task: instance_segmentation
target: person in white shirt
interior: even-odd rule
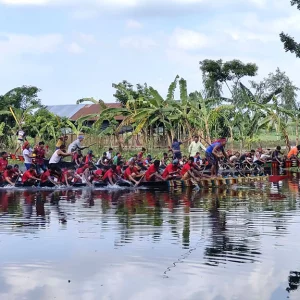
[[[110,161],[112,160],[112,155],[113,149],[111,148],[110,147],[108,152],[106,152],[107,159]]]
[[[25,133],[21,128],[17,133],[17,146],[15,151],[15,155],[17,154],[20,149],[22,152],[22,146],[23,148],[24,141],[26,141]]]
[[[190,144],[189,149],[189,155],[190,157],[194,157],[195,156],[197,152],[206,151],[206,147],[199,141],[199,137],[198,136],[194,136],[194,139],[192,143]]]
[[[32,164],[32,160],[33,156],[32,155],[33,150],[34,149],[30,148],[30,144],[26,141],[23,146],[23,151],[24,163],[27,170],[29,170],[30,169]]]

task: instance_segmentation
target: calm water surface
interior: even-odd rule
[[[300,299],[300,250],[300,216],[299,179],[294,179],[277,185],[262,183],[240,187],[196,192],[128,190],[22,191],[9,190],[0,192],[0,299],[10,300],[37,299],[87,300],[110,299],[180,299],[252,299]]]

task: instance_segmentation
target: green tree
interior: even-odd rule
[[[125,106],[127,102],[129,99],[129,95],[132,97],[130,98],[136,100],[141,97],[145,98],[148,96],[150,96],[148,87],[146,83],[142,84],[137,84],[135,89],[132,84],[125,80],[123,80],[123,81],[117,84],[113,83],[112,85],[116,90],[116,91],[113,96],[115,97],[118,102]]]
[[[294,38],[287,34],[283,32],[280,35],[281,42],[284,44],[284,48],[286,52],[288,52],[295,53],[296,57],[300,57],[300,43],[297,43]],[[292,6],[296,5],[298,10],[300,10],[300,0],[291,0],[291,4]]]

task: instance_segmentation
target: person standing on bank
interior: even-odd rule
[[[193,140],[189,146],[189,156],[191,157],[195,157],[197,153],[197,152],[206,151],[206,147],[199,141],[199,136],[195,136],[194,135]]]

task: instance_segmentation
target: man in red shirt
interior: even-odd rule
[[[124,178],[125,180],[129,180],[135,183],[136,184],[139,182],[135,180],[138,179],[144,175],[139,174],[139,170],[138,169],[132,161],[126,169],[124,173]]]
[[[80,176],[81,178],[82,183],[86,183],[90,186],[91,186],[90,179],[90,172],[93,168],[94,166],[92,162],[89,162],[89,163],[80,168],[78,168],[76,174]]]
[[[141,162],[143,160],[143,156],[146,150],[144,147],[143,147],[141,152],[138,153],[137,158],[138,162]]]
[[[103,175],[103,171],[102,169],[98,169],[94,171],[93,172],[91,177],[91,181],[93,181],[100,182],[98,181],[102,180]]]
[[[159,160],[155,160],[153,164],[149,167],[145,174],[145,177],[146,181],[164,181],[165,179],[159,174],[159,170],[160,162]]]
[[[8,164],[8,156],[7,152],[2,152],[0,155],[1,156],[0,159],[0,173],[3,173],[5,170]]]
[[[123,161],[119,161],[116,168],[116,174],[120,176],[123,174],[123,168],[124,162]]]
[[[72,162],[76,164],[78,167],[82,164],[83,160],[83,156],[81,150],[77,150],[76,153],[75,151],[72,157]]]
[[[168,180],[177,179],[181,177],[180,174],[179,163],[178,159],[174,159],[171,165],[170,163],[165,169],[162,175],[162,177],[166,180]]]
[[[11,185],[15,185],[16,180],[19,178],[19,175],[11,165],[8,165],[5,170],[3,176],[5,182]]]
[[[107,171],[105,173],[102,179],[105,183],[110,183],[108,184],[114,185],[116,182],[117,181],[116,176],[116,165],[112,165],[110,169]]]
[[[22,182],[24,186],[30,186],[35,185],[36,181],[40,181],[40,180],[37,176],[37,174],[35,170],[36,166],[32,164],[31,164],[30,168],[23,174],[22,178]]]
[[[40,144],[36,147],[35,147],[33,152],[36,156],[35,155],[35,160],[37,168],[37,173],[38,175],[41,174],[41,170],[43,170],[45,172],[47,169],[44,162],[45,154],[46,152],[44,147],[45,145],[45,143],[43,141],[38,143]]]
[[[194,158],[192,157],[191,156],[188,160],[188,161],[183,167],[181,171],[181,175],[183,180],[187,180],[192,178],[196,180],[197,180],[196,176],[194,175],[194,171],[196,167],[195,163],[194,162]]]
[[[79,180],[81,180],[81,177],[79,175],[75,174],[75,171],[71,169],[65,169],[67,170],[63,170],[61,177],[61,183],[69,187],[71,185]]]
[[[55,175],[49,170],[46,170],[41,176],[41,186],[51,186],[49,187],[57,186],[57,183],[51,178]]]

